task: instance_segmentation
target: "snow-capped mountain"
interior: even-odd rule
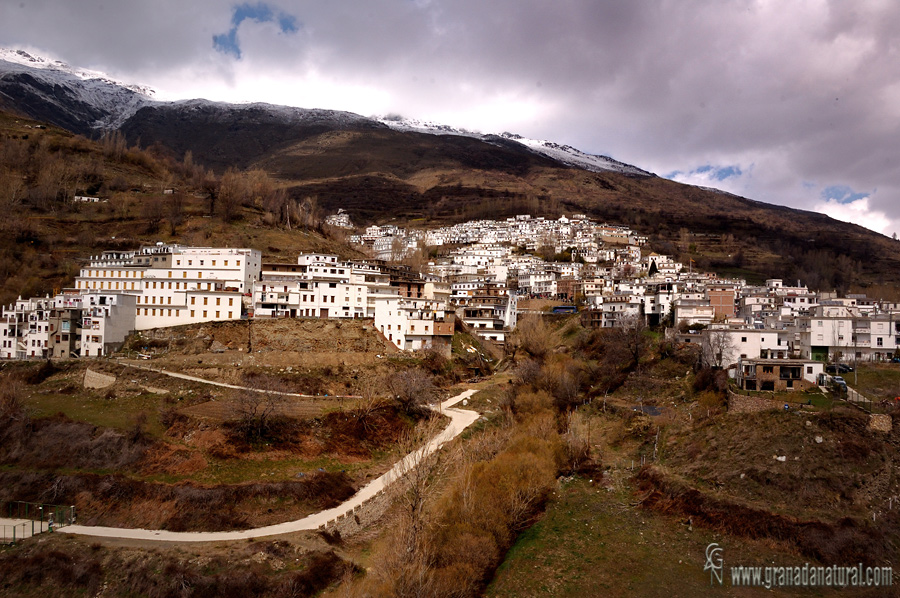
[[[595,172],[615,172],[636,176],[654,176],[648,172],[605,156],[588,154],[570,146],[530,139],[510,133],[484,134],[430,122],[395,117],[369,118],[346,112],[320,109],[308,109],[259,103],[233,104],[196,99],[168,102],[153,100],[154,91],[148,87],[120,82],[100,72],[76,68],[62,62],[35,56],[25,51],[0,48],[0,106],[84,135],[95,137],[109,130],[122,130],[127,137],[147,143],[171,141],[173,136],[159,137],[153,133],[176,125],[192,131],[192,135],[209,136],[242,128],[252,135],[248,128],[257,127],[259,136],[267,136],[267,140],[256,139],[256,145],[267,146],[276,141],[287,141],[291,133],[283,130],[285,125],[307,129],[388,128],[398,131],[469,137],[494,145],[516,146],[563,164]]]
[[[90,134],[92,130],[117,128],[139,109],[153,102],[153,90],[145,86],[127,84],[115,80],[102,73],[72,67],[60,61],[53,61],[32,55],[22,50],[0,49],[0,101],[36,119],[45,120],[84,134]]]
[[[439,135],[457,135],[480,139],[489,143],[498,138],[513,141],[525,146],[535,152],[567,165],[594,172],[618,172],[624,174],[640,176],[653,176],[651,173],[630,165],[615,160],[607,156],[588,154],[568,145],[561,145],[550,141],[529,139],[516,134],[505,132],[498,135],[480,133],[426,121],[389,116],[376,119],[396,131],[411,131]]]

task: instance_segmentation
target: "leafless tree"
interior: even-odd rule
[[[250,194],[246,181],[240,172],[230,167],[223,176],[218,186],[216,198],[216,203],[219,213],[223,220],[228,221],[236,220],[240,214],[241,207]]]
[[[157,231],[161,223],[165,216],[165,206],[161,196],[152,196],[145,199],[141,207],[142,216],[147,220],[149,230],[153,232]]]
[[[519,320],[515,331],[511,339],[510,348],[515,356],[516,349],[521,349],[537,360],[543,360],[552,349],[552,332],[539,315],[530,315]]]
[[[169,196],[166,202],[167,217],[169,225],[170,235],[175,235],[178,226],[183,222],[184,216],[184,193],[178,192]]]
[[[24,180],[20,174],[12,170],[3,169],[0,173],[0,207],[4,207],[8,208],[17,204],[21,201],[25,188]]]
[[[405,455],[395,471],[396,481],[389,486],[393,501],[397,508],[397,520],[390,549],[386,551],[376,571],[376,575],[383,576],[392,588],[394,596],[435,596],[435,580],[433,564],[436,547],[431,545],[428,530],[432,524],[429,507],[436,496],[436,485],[447,471],[450,461],[440,451],[427,456],[427,447],[430,440],[439,433],[443,426],[442,420],[432,417],[404,435],[398,443],[400,454]]]
[[[620,318],[615,329],[616,340],[626,349],[635,367],[639,367],[641,359],[648,345],[647,330],[646,320],[642,314],[636,313],[630,313]]]
[[[256,378],[251,380],[245,380],[245,388],[235,391],[233,396],[234,412],[237,422],[238,429],[248,441],[257,441],[265,437],[269,431],[273,420],[286,400],[283,387],[279,381],[267,378]]]
[[[386,403],[384,383],[383,379],[374,375],[367,375],[360,381],[359,398],[350,412],[357,420],[367,433],[372,431],[377,424],[377,413]]]
[[[735,350],[731,342],[731,336],[728,330],[724,329],[705,329],[702,333],[702,349],[701,354],[704,366],[720,369],[729,366],[734,362]]]
[[[425,407],[435,399],[437,392],[432,375],[420,369],[414,368],[395,373],[387,379],[387,387],[390,394],[408,414],[413,415],[422,413]]]

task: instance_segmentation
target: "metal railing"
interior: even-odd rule
[[[26,501],[8,501],[0,504],[0,515],[16,523],[1,524],[3,543],[15,543],[21,540],[43,532],[51,532],[58,528],[73,524],[76,517],[75,506],[25,502]]]

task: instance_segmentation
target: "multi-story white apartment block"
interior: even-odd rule
[[[138,330],[211,321],[240,319],[242,315],[243,297],[258,279],[261,266],[261,255],[258,250],[246,249],[187,247],[160,244],[129,253],[107,252],[91,259],[75,281],[75,289],[83,293],[98,291],[120,292],[137,296],[134,328]]]
[[[3,309],[0,336],[0,357],[7,359],[48,358],[50,350],[50,321],[54,301],[48,297],[24,299],[20,297],[15,304]]]
[[[429,299],[405,298],[396,295],[384,297],[376,303],[374,325],[391,343],[401,350],[420,350],[432,348],[449,351],[455,324],[455,316],[448,310],[445,302]]]
[[[517,326],[517,295],[503,292],[496,288],[487,287],[479,290],[462,309],[462,319],[480,338],[500,343],[505,343],[507,335]]]
[[[797,317],[797,328],[801,357],[823,361],[852,361],[856,360],[875,361],[891,359],[900,346],[900,321],[895,313],[885,313],[866,315],[860,312],[858,308],[829,300],[814,308],[811,315]]]
[[[121,347],[128,335],[135,330],[136,317],[135,313],[137,296],[125,293],[108,292],[91,292],[82,296],[81,357],[87,357],[108,355]]]
[[[19,299],[16,304],[4,310],[0,322],[0,359],[37,359],[66,358],[107,355],[121,346],[128,334],[135,330],[135,295],[112,291],[97,291],[80,295],[69,293],[60,294],[54,297]]]
[[[398,296],[398,290],[390,286],[390,277],[375,266],[338,261],[337,255],[319,254],[300,254],[297,264],[266,264],[259,281],[253,286],[254,317],[371,318],[375,317],[377,301],[387,297]]]

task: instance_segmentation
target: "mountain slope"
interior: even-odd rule
[[[418,121],[393,118],[373,119],[342,111],[297,108],[259,103],[231,104],[198,100],[163,102],[152,100],[153,91],[146,87],[125,84],[111,79],[102,73],[74,68],[61,62],[37,57],[20,50],[0,49],[0,107],[89,136],[98,136],[107,131],[121,129],[131,143],[163,145],[178,156],[190,149],[201,162],[218,170],[233,166],[243,167],[289,141],[302,141],[311,135],[329,130],[369,130],[387,127],[398,131],[471,138],[495,145],[526,149],[564,165],[595,171],[610,171],[642,176],[651,174],[607,157],[590,155],[571,147],[546,141],[530,140],[514,134],[486,135]]]
[[[104,131],[114,129],[140,108],[153,102],[153,91],[147,87],[128,85],[113,80],[101,73],[71,67],[63,63],[33,56],[23,51],[0,49],[0,107],[17,112],[33,119],[47,122],[86,136],[95,136]]]
[[[392,117],[376,120],[345,112],[294,108],[261,104],[233,105],[206,101],[156,102],[148,89],[124,86],[97,73],[83,71],[18,52],[0,52],[0,104],[88,136],[116,127],[130,141],[178,161],[191,150],[194,162],[221,173],[230,168],[260,168],[275,176],[293,199],[312,197],[325,212],[345,208],[357,224],[413,219],[432,224],[527,213],[555,216],[562,212],[581,212],[600,220],[624,223],[653,236],[656,249],[695,261],[699,268],[727,270],[736,275],[799,278],[820,289],[846,288],[855,283],[900,282],[899,244],[877,233],[818,214],[770,205],[718,191],[679,184],[603,156],[588,155],[568,146],[522,138],[513,134],[489,135]],[[695,234],[694,242],[681,242],[687,233]]]

